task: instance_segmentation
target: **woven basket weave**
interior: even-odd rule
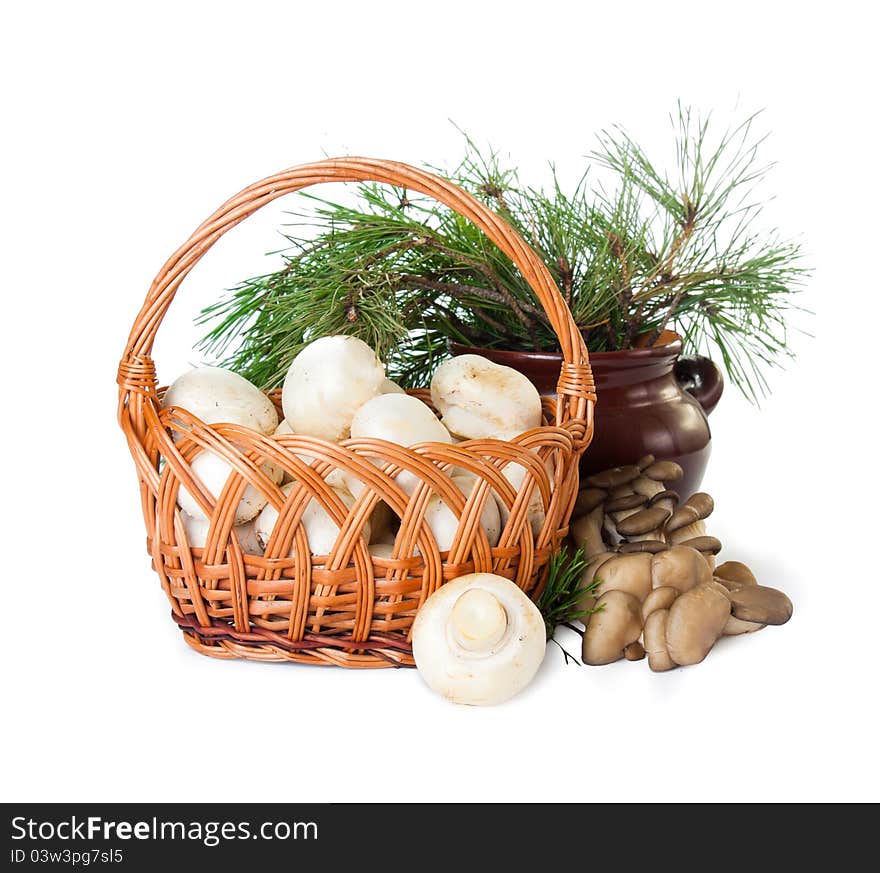
[[[485,570],[506,576],[535,598],[545,585],[548,560],[564,536],[577,491],[578,460],[592,438],[595,395],[586,347],[567,307],[542,261],[506,222],[466,192],[434,175],[397,162],[345,157],[292,168],[250,186],[222,205],[161,268],[135,321],[118,372],[119,397],[118,416],[137,469],[149,553],[186,641],[204,655],[362,667],[412,666],[409,634],[417,609],[439,585],[465,573]],[[335,444],[300,435],[266,436],[240,426],[204,423],[181,408],[163,409],[151,353],[156,333],[184,277],[221,236],[266,203],[311,185],[334,181],[376,181],[427,193],[475,223],[517,266],[541,302],[557,335],[564,358],[556,399],[544,400],[544,425],[509,441],[481,440],[452,445],[431,443],[405,448],[376,439],[351,439]],[[280,513],[264,556],[244,554],[233,529],[235,508],[248,484],[258,489]],[[370,556],[362,530],[380,499],[401,522],[391,559]],[[316,499],[340,528],[330,555],[312,555],[300,517],[311,499]],[[423,518],[427,501],[436,492],[460,520],[451,550],[441,553]],[[187,487],[211,521],[205,548],[190,548],[176,499],[180,486]],[[225,459],[233,469],[221,493],[213,495],[192,472],[191,459],[206,448]],[[486,499],[498,498],[510,509],[499,544],[491,549],[479,522]],[[350,511],[324,480],[339,468],[365,485]],[[288,498],[260,468],[270,460],[297,482]],[[464,468],[478,477],[478,485],[466,498],[447,475],[454,468]],[[546,512],[542,529],[535,535],[526,512],[535,488]],[[526,472],[518,493],[501,471],[508,463],[522,464]],[[403,468],[422,480],[410,497],[393,478]],[[428,391],[411,392],[430,405]],[[279,407],[278,392],[269,395]]]

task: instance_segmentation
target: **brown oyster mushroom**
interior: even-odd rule
[[[659,540],[637,540],[629,542],[622,542],[618,547],[619,554],[627,554],[643,552],[654,554],[665,551],[669,548],[668,544]]]
[[[595,573],[594,578],[599,580],[595,595],[599,597],[612,590],[623,591],[637,598],[640,604],[652,589],[652,561],[654,557],[649,553],[637,553],[616,556],[604,563]]]
[[[605,502],[608,493],[602,489],[588,487],[579,491],[573,510],[573,516],[578,517],[587,514]]]
[[[680,595],[671,605],[666,625],[666,643],[669,656],[675,663],[683,666],[697,664],[703,660],[722,634],[731,610],[731,602],[713,584],[701,584]]]
[[[624,648],[624,658],[629,661],[637,661],[645,658],[645,650],[641,644],[637,641],[630,644]]]
[[[683,476],[683,468],[675,462],[666,460],[667,461],[656,461],[640,471],[642,476],[661,482],[675,481],[679,479]]]
[[[637,598],[623,591],[611,590],[600,596],[597,606],[598,610],[589,617],[583,637],[582,658],[585,664],[596,666],[612,663],[622,658],[626,647],[638,640],[642,630],[640,602]]]
[[[602,536],[602,525],[604,517],[604,511],[601,503],[589,513],[577,519],[571,526],[571,535],[576,547],[584,549],[585,556],[589,558],[606,550],[606,546]]]
[[[656,505],[649,508],[643,509],[616,523],[616,529],[618,534],[629,539],[638,536],[645,536],[658,531],[670,517],[672,510],[660,505]]]
[[[642,606],[642,614],[643,622],[647,622],[648,617],[654,612],[660,610],[669,608],[681,592],[677,589],[672,587],[662,587],[653,589],[651,593],[644,599]]]
[[[714,571],[714,576],[730,590],[740,587],[750,586],[754,586],[758,584],[756,578],[748,566],[741,562],[737,561],[727,561],[716,567]]]
[[[606,501],[604,505],[605,511],[609,513],[615,513],[632,509],[639,509],[648,503],[649,499],[647,496],[639,494],[633,493],[612,498]]]
[[[698,585],[710,582],[712,578],[712,572],[701,553],[687,546],[677,545],[653,556],[652,565],[652,588],[672,587],[683,593]]]
[[[652,612],[647,618],[644,628],[644,648],[647,653],[649,666],[653,672],[662,672],[674,669],[677,665],[669,655],[666,640],[666,631],[669,613],[669,609],[662,609]]]
[[[703,492],[697,492],[689,497],[687,501],[675,510],[672,516],[666,524],[665,531],[667,539],[671,544],[677,544],[693,538],[705,535],[706,531],[703,521],[714,511],[714,502],[711,496]]]
[[[793,613],[793,606],[791,600],[782,592],[773,588],[759,585],[742,587],[729,592],[732,613],[734,617],[742,621],[759,624],[780,625],[785,624],[791,617]]]
[[[636,465],[640,471],[643,471],[654,463],[656,459],[653,454],[648,454],[637,460]]]
[[[700,552],[711,571],[714,571],[715,565],[715,556],[721,551],[722,547],[720,540],[712,536],[705,535],[691,538],[677,544],[692,548]]]
[[[629,465],[608,469],[587,477],[586,484],[592,487],[608,490],[625,484],[633,480],[639,476],[641,472],[635,465]]]
[[[582,574],[578,587],[581,592],[577,602],[577,611],[584,612],[593,609],[596,603],[596,597],[594,593],[588,590],[592,584],[600,568],[610,560],[617,557],[617,552],[607,551],[599,554],[590,559]]]

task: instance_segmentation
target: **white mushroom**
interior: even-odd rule
[[[313,497],[307,505],[301,517],[301,523],[308,538],[310,550],[314,554],[325,555],[331,552],[339,534],[340,529],[317,500]],[[264,549],[267,545],[272,531],[279,517],[279,513],[272,504],[267,504],[255,521],[255,533]],[[354,498],[346,491],[333,489],[349,510],[354,505]],[[290,483],[282,488],[285,496],[289,496],[296,484]],[[363,528],[363,536],[368,542],[370,537],[370,527],[368,521]],[[287,555],[293,555],[293,542]]]
[[[389,378],[385,378],[380,386],[380,392],[383,394],[395,393],[400,394],[406,394],[406,390]]]
[[[167,389],[162,402],[163,407],[181,407],[208,424],[226,423],[247,427],[267,435],[272,433],[278,425],[277,413],[270,399],[254,385],[236,373],[218,367],[201,367],[189,371],[176,379]],[[175,432],[175,440],[181,436]]]
[[[434,406],[440,411],[444,423],[451,433],[466,439],[500,438],[501,434],[512,433],[518,435],[541,424],[541,400],[537,389],[524,375],[511,368],[496,364],[479,355],[462,355],[447,360],[436,370],[431,383],[431,396]]]
[[[293,361],[285,378],[282,393],[282,404],[285,417],[295,432],[335,442],[347,437],[355,412],[367,401],[379,394],[385,378],[384,367],[371,348],[358,338],[347,336],[331,336],[318,339],[306,346]]]
[[[527,516],[534,536],[538,536],[543,526],[546,517],[541,492],[536,482],[532,487],[527,509]],[[526,467],[516,462],[511,462],[502,469],[503,474],[511,484],[516,492],[520,491],[526,479],[527,473]],[[504,501],[498,496],[498,504],[501,515],[502,528],[506,525],[510,513]],[[549,460],[545,460],[544,465],[552,491],[553,479],[553,468]]]
[[[206,544],[209,530],[209,520],[204,516],[194,517],[185,512],[181,512],[182,518],[188,541],[191,548],[204,548]],[[253,521],[233,527],[243,554],[263,555],[263,549],[256,535]]]
[[[424,521],[433,534],[439,551],[448,551],[452,546],[459,524],[459,520],[448,505],[437,494],[433,494],[429,500],[425,512]],[[480,522],[485,533],[490,547],[494,547],[499,542],[502,526],[498,503],[491,492],[487,496],[481,515]],[[452,476],[451,480],[467,498],[476,486],[479,480],[471,474],[457,474]]]
[[[427,405],[415,397],[405,394],[389,393],[380,395],[368,401],[358,409],[351,423],[351,437],[356,438],[371,438],[380,439],[406,447],[425,442],[452,443],[452,436]],[[411,495],[421,481],[419,477],[404,469],[398,476],[396,481],[405,492]],[[350,491],[357,496],[364,486],[356,477],[347,476],[346,481]]]
[[[442,586],[426,601],[417,614],[412,629],[413,653],[420,675],[432,690],[454,702],[473,705],[491,705],[506,701],[525,687],[537,672],[545,654],[546,632],[543,616],[533,602],[511,581],[493,574],[477,573],[460,577]]]
[[[191,460],[190,465],[192,472],[206,487],[215,499],[219,497],[233,469],[226,461],[209,450],[203,450]],[[248,484],[236,508],[234,524],[239,525],[253,520],[267,503],[267,496],[258,491],[252,484]],[[178,491],[177,502],[179,507],[191,516],[197,518],[205,516],[195,498],[183,484]],[[277,485],[282,481],[283,469],[271,462],[265,462],[260,469]]]

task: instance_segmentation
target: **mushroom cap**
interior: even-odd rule
[[[726,623],[722,636],[732,636],[755,632],[764,629],[767,625],[743,621],[731,614]]]
[[[449,432],[427,405],[415,397],[404,393],[385,393],[371,398],[358,408],[351,421],[350,430],[352,438],[377,438],[403,446],[409,446],[424,442],[452,443],[452,438]]]
[[[400,394],[406,394],[407,392],[398,384],[394,381],[386,377],[380,384],[379,389],[382,394],[389,394],[393,393]]]
[[[494,438],[503,433],[518,434],[539,426],[541,422],[541,398],[536,388],[524,375],[509,367],[497,364],[479,355],[460,355],[443,362],[434,373],[430,387],[432,402],[442,415],[444,425],[455,435],[468,439]]]
[[[642,471],[653,464],[656,460],[654,454],[647,454],[641,458],[636,462],[636,466]]]
[[[641,644],[637,641],[630,644],[624,648],[624,658],[629,661],[637,661],[645,658],[645,650]]]
[[[661,609],[653,612],[646,619],[644,627],[644,648],[647,653],[650,669],[654,672],[662,672],[674,669],[677,665],[669,656],[666,639],[666,631],[669,613],[669,609]]]
[[[455,702],[473,705],[490,705],[503,702],[516,694],[530,682],[543,660],[546,644],[546,629],[542,615],[533,602],[511,581],[495,574],[476,573],[460,577],[442,586],[430,596],[417,613],[412,630],[413,653],[419,673],[433,691]]]
[[[573,512],[575,518],[588,513],[604,502],[608,493],[602,489],[587,487],[579,491],[574,507]]]
[[[669,587],[675,588],[680,592],[688,591],[697,585],[711,582],[712,573],[701,553],[686,546],[678,545],[652,556],[652,584],[654,588]]]
[[[784,624],[792,617],[793,607],[791,600],[783,592],[770,587],[755,585],[738,588],[728,593],[734,617],[743,621],[760,624],[779,625]]]
[[[335,335],[315,339],[295,357],[285,377],[282,390],[282,404],[285,417],[295,432],[335,442],[347,437],[355,414],[362,405],[379,393],[385,378],[385,369],[373,350],[361,340],[353,336]]]
[[[639,638],[642,628],[640,603],[637,598],[623,591],[611,590],[600,596],[597,606],[598,611],[589,616],[583,639],[582,654],[584,663],[596,666],[611,663],[622,658],[624,649]]]
[[[737,561],[727,561],[715,568],[714,572],[714,576],[725,582],[732,583],[724,586],[730,589],[734,587],[752,586],[758,584],[756,578],[748,566],[741,562]]]
[[[593,577],[601,581],[596,590],[596,596],[600,597],[609,591],[616,590],[628,593],[636,598],[640,603],[652,591],[652,561],[654,557],[649,553],[636,553],[617,556],[602,564]]]
[[[701,663],[723,632],[731,610],[730,601],[711,584],[701,584],[680,595],[670,607],[666,627],[666,643],[669,656],[675,663],[683,666]]]
[[[678,545],[692,539],[706,535],[705,521],[699,519],[685,526],[670,532],[667,522],[665,530],[665,535],[668,542],[673,545]]]
[[[610,499],[605,502],[605,512],[617,512],[625,510],[634,509],[643,506],[648,502],[648,498],[644,495],[633,493]]]
[[[684,504],[678,508],[669,520],[666,527],[667,532],[671,532],[708,517],[714,511],[714,502],[712,497],[704,492],[697,492],[690,496]]]
[[[639,472],[644,476],[659,482],[675,481],[683,476],[683,470],[681,466],[675,462],[666,460],[667,461],[656,461]]]
[[[585,480],[587,485],[597,488],[608,490],[624,485],[634,480],[639,476],[641,471],[635,465],[629,465],[608,469],[592,475]]]
[[[649,499],[649,506],[653,506],[662,501],[669,501],[673,504],[677,504],[680,500],[680,496],[678,492],[668,489],[667,489],[654,493]]]
[[[671,510],[661,506],[652,506],[627,517],[616,524],[617,532],[622,536],[634,536],[646,534],[661,527],[671,514]]]
[[[306,534],[311,554],[324,555],[330,554],[341,530],[317,500],[313,497],[308,503],[300,518],[300,523]],[[267,503],[254,522],[255,531],[261,545],[265,548],[280,514],[271,503]],[[348,508],[352,507],[355,501],[349,492],[338,489],[332,489]],[[366,522],[361,532],[368,543],[370,538],[370,522]],[[296,484],[290,483],[281,488],[285,496],[289,496]],[[294,543],[292,542],[287,556],[292,557],[294,553]]]
[[[660,540],[653,540],[647,539],[627,542],[622,542],[618,547],[619,554],[627,554],[645,552],[655,554],[668,550],[670,545]]]
[[[459,527],[460,521],[448,504],[436,493],[429,498],[424,514],[424,521],[431,531],[436,541],[438,550],[442,552],[451,549]],[[486,496],[480,517],[480,524],[486,536],[490,547],[496,546],[500,538],[502,527],[501,516],[498,505],[491,491]],[[455,484],[465,497],[469,498],[478,483],[477,477],[470,474],[458,474],[451,476],[451,481]]]
[[[185,409],[207,424],[227,423],[248,427],[263,434],[272,434],[278,424],[278,416],[272,401],[254,385],[241,376],[226,369],[215,367],[199,367],[182,374],[167,389],[162,401],[163,408],[175,406]]]
[[[650,498],[667,490],[664,486],[662,482],[658,482],[643,475],[640,475],[629,484],[634,493],[641,494]]]
[[[681,592],[677,588],[667,586],[656,588],[644,599],[642,606],[642,614],[643,622],[646,622],[649,616],[655,611],[669,608]]]
[[[714,555],[718,554],[722,548],[720,540],[713,536],[704,535],[686,540],[677,545],[691,548],[702,553]]]
[[[190,464],[193,473],[198,477],[215,499],[218,499],[233,469],[225,460],[210,450],[206,448],[193,457]],[[268,502],[268,497],[251,484],[247,484],[235,510],[234,525],[244,524],[254,519]],[[177,504],[185,512],[195,518],[206,518],[201,507],[185,485],[181,485],[178,491]],[[261,467],[262,472],[276,484],[281,483],[284,470],[274,463],[266,461]]]
[[[571,526],[571,536],[576,546],[584,549],[586,557],[590,558],[605,551],[606,547],[602,537],[601,529],[604,517],[604,511],[600,503],[589,513],[575,520]]]

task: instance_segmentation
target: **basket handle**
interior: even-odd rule
[[[477,199],[454,184],[436,175],[399,162],[358,157],[348,157],[324,160],[291,168],[251,185],[230,199],[196,229],[189,239],[168,259],[154,280],[130,333],[120,366],[118,382],[123,393],[133,391],[142,395],[155,387],[155,370],[150,356],[156,334],[181,282],[200,259],[225,233],[263,206],[282,196],[316,184],[331,182],[373,181],[411,189],[434,198],[470,220],[514,262],[539,299],[559,340],[564,360],[558,384],[557,425],[572,420],[584,422],[584,429],[575,434],[576,441],[588,443],[592,433],[592,414],[595,392],[587,351],[579,330],[551,275],[539,257],[509,224]]]

